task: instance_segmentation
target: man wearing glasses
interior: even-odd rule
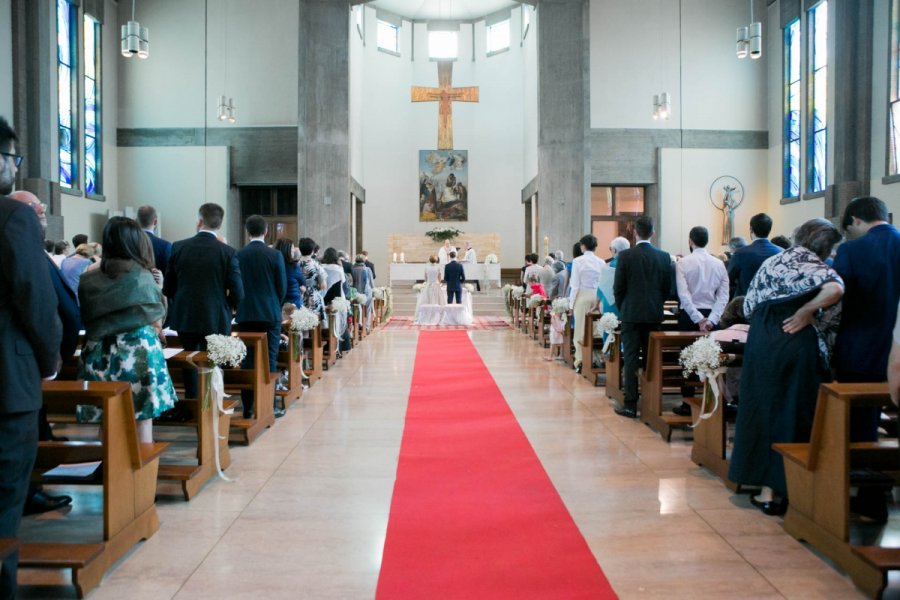
[[[62,332],[57,313],[57,300],[45,262],[41,230],[36,212],[26,204],[9,199],[22,158],[15,151],[16,135],[6,120],[0,117],[0,538],[9,538],[17,535],[38,441],[38,413],[41,407],[41,379],[55,376],[59,363],[59,352]],[[14,553],[0,565],[0,599],[15,598],[18,554]]]

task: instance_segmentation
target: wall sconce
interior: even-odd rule
[[[126,25],[121,26],[121,53],[123,57],[128,58],[136,55],[140,58],[145,59],[149,57],[149,33],[148,28],[139,26],[141,25],[135,19],[135,0],[133,0],[132,11],[132,18],[128,21]]]
[[[672,112],[671,103],[671,97],[669,93],[665,92],[653,96],[653,119],[656,120],[662,119],[667,121],[670,117]]]

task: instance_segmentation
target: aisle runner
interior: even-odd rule
[[[472,324],[468,326],[462,325],[451,325],[447,326],[437,325],[416,325],[414,317],[404,317],[392,316],[383,327],[384,330],[409,330],[413,329],[430,330],[507,330],[511,328],[509,321],[502,317],[474,317]]]
[[[482,360],[464,331],[424,332],[420,334],[377,595],[380,600],[446,598],[485,599],[593,599],[616,598],[610,586]]]

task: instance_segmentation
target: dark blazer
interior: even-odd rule
[[[448,291],[461,291],[462,285],[465,281],[464,266],[455,260],[452,260],[445,265],[444,276]]]
[[[782,248],[775,245],[767,239],[756,239],[750,244],[737,250],[728,262],[727,269],[732,293],[732,297],[746,295],[752,279],[764,261],[770,257],[781,252]]]
[[[672,262],[669,254],[657,249],[648,243],[640,243],[634,247],[619,253],[614,282],[615,303],[619,310],[622,322],[639,323],[660,323],[663,319],[663,305],[670,291],[671,284]]]
[[[150,232],[145,230],[152,244],[154,255],[154,260],[156,268],[160,270],[164,274],[166,273],[168,264],[172,250],[172,243],[162,239]]]
[[[38,411],[41,407],[41,378],[53,374],[57,369],[62,331],[57,312],[57,300],[47,267],[40,225],[32,207],[0,195],[0,297],[0,415]]]
[[[199,233],[193,237],[174,243],[164,282],[164,294],[170,299],[169,326],[176,331],[202,335],[231,333],[232,310],[238,306],[244,295],[242,280],[235,249],[218,241],[214,235],[207,233]]]
[[[371,261],[367,260],[366,260],[364,264],[371,270],[373,281],[376,277],[375,272],[374,265]]]
[[[72,357],[77,347],[79,332],[83,327],[80,318],[80,311],[76,296],[64,282],[59,269],[50,257],[47,257],[48,269],[53,287],[55,291],[58,305],[58,313],[62,326],[62,339],[59,353],[64,360]]]
[[[886,381],[888,357],[892,342],[892,334],[900,298],[900,232],[891,225],[877,225],[860,238],[843,243],[838,249],[833,266],[844,281],[845,289],[840,323],[832,362],[839,380],[848,381]]]
[[[281,308],[286,295],[286,270],[282,254],[260,242],[251,242],[237,253],[245,295],[238,306],[236,318],[238,322],[256,322],[277,323],[281,322]]]

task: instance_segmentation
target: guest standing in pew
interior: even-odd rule
[[[59,269],[52,257],[47,257],[47,267],[57,300],[58,309],[57,313],[62,325],[62,335],[60,347],[60,355],[62,363],[72,358],[77,347],[79,332],[82,328],[77,300],[74,294],[63,281]],[[70,504],[73,497],[66,495],[52,495],[45,492],[40,484],[32,482],[29,486],[28,495],[23,512],[24,515],[36,514],[58,509]],[[44,206],[33,193],[23,190],[10,193],[9,198],[27,205],[33,209],[40,223],[42,235],[46,234],[47,223]],[[57,438],[53,433],[48,421],[45,408],[42,406],[38,416],[39,441],[65,441],[65,438]]]
[[[281,255],[284,265],[286,277],[286,289],[284,301],[289,302],[299,308],[302,304],[302,295],[306,289],[307,283],[298,260],[294,258],[294,250],[295,246],[291,240],[286,238],[281,238],[276,241],[274,248]]]
[[[373,305],[374,301],[372,291],[374,284],[374,276],[366,263],[364,254],[358,254],[353,267],[353,276],[354,286],[358,293],[366,296],[367,316],[366,328],[371,328],[373,313]]]
[[[325,317],[323,295],[327,285],[327,274],[318,262],[314,255],[318,247],[312,238],[302,238],[297,242],[300,255],[299,260],[303,274],[307,282],[306,290],[303,294],[303,304],[319,316],[324,328],[328,328],[328,322]]]
[[[598,282],[597,295],[599,301],[602,314],[610,313],[614,314],[618,317],[620,313],[615,303],[614,290],[615,270],[618,265],[618,255],[622,252],[630,248],[630,244],[629,240],[623,237],[616,237],[610,243],[609,249],[612,256],[608,263],[609,269],[604,270]]]
[[[374,265],[369,259],[369,253],[365,250],[361,251],[361,253],[364,258],[365,266],[369,268],[372,274],[373,285],[376,278],[375,272]]]
[[[243,298],[244,291],[235,249],[219,241],[217,236],[224,220],[224,209],[216,203],[205,203],[200,208],[196,226],[198,233],[193,237],[173,243],[163,289],[170,302],[168,326],[177,331],[183,349],[193,351],[206,350],[206,336],[212,334],[230,335],[233,312]],[[184,369],[185,396],[189,398],[198,398],[196,369]]]
[[[150,239],[153,249],[155,268],[164,274],[167,270],[168,264],[172,249],[172,243],[161,238],[156,235],[155,231],[158,225],[158,215],[156,210],[153,206],[145,205],[138,208],[137,213],[137,221]]]
[[[842,226],[849,240],[839,246],[832,266],[844,281],[845,289],[841,319],[834,348],[834,372],[837,381],[845,383],[864,382],[882,382],[886,380],[887,361],[892,339],[891,334],[900,297],[900,232],[887,222],[888,212],[884,202],[877,198],[867,196],[852,199],[843,212]],[[877,408],[854,408],[851,414],[851,441],[876,441],[881,411]]]
[[[79,295],[86,340],[81,356],[81,378],[87,381],[127,381],[131,387],[140,443],[153,443],[152,419],[173,407],[177,398],[166,364],[160,339],[167,307],[162,292],[162,276],[154,265],[152,245],[136,221],[125,217],[112,217],[103,229],[104,254],[99,269],[84,273],[79,284]]]
[[[750,501],[769,515],[784,514],[787,504],[783,458],[770,447],[775,443],[805,442],[809,440],[819,385],[830,380],[828,364],[839,321],[844,284],[840,276],[823,262],[842,235],[827,219],[812,219],[799,227],[795,234],[795,246],[766,260],[753,278],[744,303],[744,312],[751,325],[745,349],[734,445],[728,477],[732,482],[749,486],[762,486],[761,493]]]
[[[338,252],[334,248],[330,247],[324,251],[321,264],[326,274],[326,290],[323,301],[327,306],[334,298],[339,297],[345,298],[347,290],[343,289],[348,280],[341,264]],[[352,269],[350,273],[352,280]]]
[[[731,285],[731,297],[745,295],[755,274],[765,260],[782,250],[767,240],[772,228],[772,219],[764,213],[760,213],[751,217],[750,224],[752,243],[736,250],[729,260],[727,269]]]
[[[40,225],[34,211],[22,203],[6,198],[12,191],[22,157],[16,154],[17,137],[7,121],[0,116],[0,254],[3,258],[0,264],[0,538],[13,538],[17,536],[37,448],[38,436],[38,415],[42,404],[41,378],[55,378],[59,365],[59,351],[62,334],[57,312],[57,301],[47,269]],[[11,600],[16,597],[18,556],[16,551],[0,563],[0,600]]]
[[[569,308],[573,311],[574,325],[574,367],[577,372],[581,372],[584,355],[583,334],[586,315],[598,306],[597,290],[599,282],[603,274],[609,267],[603,260],[596,256],[597,238],[591,234],[587,234],[580,239],[579,243],[581,255],[574,259],[571,273],[568,296]]]
[[[900,405],[900,304],[898,304],[898,314],[893,331],[893,339],[888,364],[888,371],[887,375],[891,397],[895,405]]]
[[[676,279],[680,308],[678,316],[678,326],[680,331],[696,331],[709,332],[718,326],[729,297],[729,281],[724,262],[705,251],[710,236],[706,227],[698,226],[690,229],[688,242],[691,254],[676,263]],[[685,401],[679,406],[673,408],[672,413],[681,416],[691,416],[691,408]],[[682,386],[682,397],[692,397],[694,393],[692,386]]]
[[[252,215],[245,221],[245,227],[250,239],[249,243],[236,253],[245,293],[237,308],[236,319],[241,326],[241,331],[264,332],[267,336],[269,373],[276,373],[281,329],[281,307],[285,298],[287,282],[283,254],[265,245],[265,237],[268,230],[266,220],[258,215]],[[244,418],[253,418],[253,390],[241,390]],[[250,348],[242,365],[246,369],[252,369],[254,364],[253,352]],[[285,413],[284,409],[274,406],[275,417],[282,417]],[[267,399],[256,399],[263,402]],[[272,398],[273,405],[276,398]]]
[[[635,221],[635,235],[637,240],[634,248],[619,253],[614,283],[614,298],[621,314],[623,351],[624,406],[614,408],[617,414],[631,418],[637,418],[637,372],[639,367],[645,366],[650,333],[659,330],[664,317],[664,302],[671,288],[672,268],[670,255],[653,247],[650,241],[655,231],[652,218],[644,216]]]

